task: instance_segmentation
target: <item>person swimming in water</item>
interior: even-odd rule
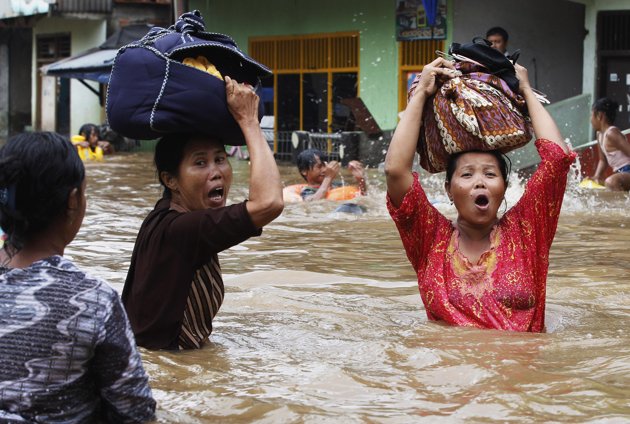
[[[334,181],[340,171],[341,166],[339,162],[335,161],[324,162],[325,157],[322,152],[316,149],[308,149],[301,152],[297,157],[297,167],[300,174],[307,183],[301,189],[299,195],[305,201],[310,201],[326,199],[329,195],[332,189],[341,187],[341,183]],[[353,176],[357,184],[359,195],[367,195],[367,186],[365,170],[363,165],[360,161],[352,160],[347,165]]]

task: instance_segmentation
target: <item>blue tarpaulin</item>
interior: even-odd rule
[[[429,26],[435,26],[436,17],[437,13],[437,8],[438,0],[422,0],[423,6],[424,6],[427,19],[427,22]]]

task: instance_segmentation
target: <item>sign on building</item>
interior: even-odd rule
[[[447,0],[397,0],[396,7],[396,37],[398,41],[418,40],[429,39],[446,39],[446,31],[447,25],[446,20]]]

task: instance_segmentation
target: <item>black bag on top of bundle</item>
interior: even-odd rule
[[[155,27],[141,39],[119,49],[114,62],[108,86],[106,110],[109,124],[117,132],[127,137],[138,139],[154,139],[170,133],[193,133],[206,135],[217,138],[225,144],[245,145],[244,137],[238,125],[228,110],[224,80],[202,69],[182,63],[190,58],[205,57],[223,77],[227,76],[241,83],[249,83],[258,94],[261,89],[260,78],[271,74],[271,70],[243,53],[229,36],[217,33],[205,32],[205,24],[199,11],[186,12],[168,29]],[[263,114],[262,100],[259,104],[259,120]]]
[[[520,51],[514,52],[509,58],[499,51],[491,46],[489,42],[481,37],[475,37],[471,43],[459,44],[461,43],[452,43],[449,49],[449,54],[462,56],[472,60],[483,66],[486,70],[480,71],[497,76],[505,81],[514,93],[518,93],[519,82],[516,76],[514,65],[519,57]]]

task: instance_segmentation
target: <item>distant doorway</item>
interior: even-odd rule
[[[36,88],[37,92],[36,103],[36,128],[48,131],[55,131],[65,135],[70,135],[70,83],[68,79],[43,76],[38,73]],[[46,34],[37,36],[36,43],[37,69],[45,65],[70,56],[71,50],[71,38],[69,34]]]

